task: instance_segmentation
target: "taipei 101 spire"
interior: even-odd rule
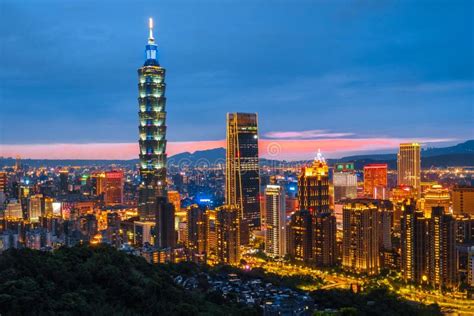
[[[138,69],[139,82],[138,87],[139,94],[138,99],[139,109],[138,113],[139,117],[139,143],[140,153],[139,152],[141,182],[139,189],[138,212],[141,220],[155,220],[156,201],[158,197],[166,198],[166,123],[166,114],[165,107],[166,103],[165,92],[165,69],[160,66],[158,58],[158,50],[153,33],[153,21],[150,17],[149,22],[149,34],[148,41],[145,52],[145,61],[143,66]]]

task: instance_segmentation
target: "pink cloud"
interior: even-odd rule
[[[265,134],[266,137],[274,139],[305,139],[326,138],[334,138],[345,137],[355,135],[352,133],[341,133],[331,132],[324,130],[306,130],[304,131],[286,131],[282,132],[282,131],[269,132]]]
[[[423,143],[446,142],[453,141],[453,139],[415,139],[393,138],[369,138],[349,139],[338,138],[334,139],[297,139],[281,139],[277,140],[269,139],[260,139],[259,144],[260,156],[269,159],[287,160],[312,159],[319,148],[326,157],[341,157],[346,153],[379,150],[395,150],[400,143],[416,141]],[[18,155],[23,158],[42,159],[133,159],[138,157],[138,143],[90,143],[88,144],[45,144],[23,145],[0,145],[0,156],[7,157],[14,157]],[[225,147],[225,140],[216,140],[212,141],[174,142],[169,142],[167,147],[168,157],[183,152],[192,152],[221,147]]]

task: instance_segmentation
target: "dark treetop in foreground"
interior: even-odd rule
[[[0,255],[0,313],[5,315],[38,314],[87,315],[91,314],[128,315],[260,315],[261,309],[255,308],[243,307],[207,291],[203,285],[194,290],[186,290],[174,283],[172,277],[177,275],[196,276],[204,272],[214,275],[236,273],[243,279],[257,279],[291,287],[307,280],[280,278],[276,275],[266,273],[261,269],[254,269],[247,272],[228,266],[219,266],[214,268],[202,267],[189,263],[162,265],[151,265],[142,258],[126,254],[108,246],[101,245],[96,247],[80,246],[69,248],[61,248],[53,253],[43,252],[27,249],[11,249]],[[348,290],[319,290],[311,293],[318,310],[329,308],[336,311],[333,315],[439,315],[439,308],[435,306],[425,306],[404,301],[382,288],[356,294]]]
[[[168,266],[153,266],[140,257],[128,255],[106,246],[91,247],[78,246],[71,248],[62,248],[52,253],[43,252],[27,249],[6,251],[0,257],[0,311],[1,315],[38,314],[75,314],[88,315],[92,314],[127,315],[137,314],[144,315],[195,315],[199,314],[216,315],[232,315],[251,312],[229,304],[218,305],[207,300],[200,293],[188,291],[174,284]]]

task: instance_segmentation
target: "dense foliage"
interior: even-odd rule
[[[169,266],[154,266],[147,263],[143,258],[125,254],[107,246],[89,247],[83,245],[71,248],[62,248],[52,253],[43,252],[26,249],[16,250],[9,250],[0,255],[0,314],[5,315],[36,314],[90,314],[131,315],[135,314],[146,315],[176,315],[219,314],[223,315],[240,314],[244,311],[238,306],[228,304],[221,300],[220,304],[212,302],[199,292],[187,291],[174,284]]]
[[[356,294],[349,290],[342,290],[338,289],[313,291],[311,295],[315,301],[318,309],[333,309],[338,311],[337,315],[392,315],[419,315],[423,316],[442,315],[438,306],[434,305],[427,306],[407,301],[401,299],[384,288],[379,288],[363,293]],[[316,313],[317,315],[335,315],[332,313]]]
[[[23,249],[19,250],[11,249],[0,255],[0,313],[4,315],[49,314],[76,315],[80,314],[147,315],[254,315],[262,312],[257,308],[243,307],[225,299],[213,291],[207,291],[208,286],[205,274],[215,275],[231,273],[236,273],[243,279],[259,278],[277,285],[295,287],[309,282],[322,281],[303,277],[282,277],[267,273],[260,269],[245,271],[230,266],[202,267],[189,263],[162,265],[157,266],[148,264],[143,258],[125,254],[110,247],[101,245],[96,247],[80,246],[69,248],[62,248],[52,253]],[[438,306],[426,306],[415,304],[402,300],[384,289],[374,289],[364,293],[355,294],[347,290],[319,290],[311,293],[319,310],[329,309],[336,310],[338,315],[440,315]],[[178,275],[193,276],[198,280],[198,290],[186,290],[175,284],[171,278]]]

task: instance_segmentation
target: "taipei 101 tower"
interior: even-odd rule
[[[138,203],[138,212],[141,221],[153,221],[157,220],[157,203],[167,203],[166,180],[166,114],[165,107],[166,103],[165,92],[165,69],[160,66],[158,58],[158,49],[153,34],[153,21],[150,17],[149,24],[149,34],[144,65],[138,69],[139,81],[138,86],[139,94],[138,98],[139,108],[139,154],[141,183],[138,190],[139,194]]]

